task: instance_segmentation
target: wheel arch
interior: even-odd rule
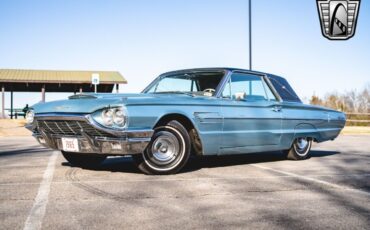
[[[320,140],[320,135],[317,129],[313,124],[307,123],[301,123],[297,125],[296,125],[294,129],[294,134],[293,138],[291,142],[291,147],[297,138],[304,137],[309,138],[316,142],[319,140]]]
[[[187,116],[183,114],[179,113],[168,113],[159,118],[155,124],[153,128],[154,130],[156,126],[157,127],[162,126],[173,120],[175,120],[179,122],[183,125],[190,135],[190,133],[193,129],[196,133],[199,141],[200,142],[201,150],[196,151],[197,156],[198,155],[202,155],[203,153],[203,146],[202,141],[197,128],[191,119]],[[195,140],[191,137],[191,141],[193,148],[194,142]],[[194,150],[196,150],[195,147]]]

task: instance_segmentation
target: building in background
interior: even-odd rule
[[[16,117],[21,114],[23,115],[22,108],[18,109],[13,109],[13,92],[40,92],[41,96],[40,101],[45,102],[45,94],[48,92],[73,93],[94,92],[95,88],[92,82],[92,76],[99,76],[99,85],[97,85],[97,92],[102,93],[111,93],[114,89],[118,92],[120,84],[127,84],[127,80],[117,71],[64,71],[42,70],[3,69],[0,69],[0,88],[2,93],[1,108],[1,117],[5,118],[8,113],[11,118]],[[10,108],[5,108],[5,92],[10,92]],[[28,104],[26,97],[23,104]]]

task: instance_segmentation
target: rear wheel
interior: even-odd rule
[[[290,149],[284,152],[287,154],[287,158],[291,160],[301,160],[306,159],[309,155],[310,150],[312,145],[312,139],[310,138],[305,137],[301,137],[296,139],[295,140],[291,148],[292,149]]]
[[[156,128],[153,136],[145,151],[140,155],[133,155],[133,158],[137,164],[138,168],[143,172],[147,174],[173,174],[178,172],[184,167],[188,160],[190,155],[191,144],[189,135],[187,131],[182,124],[177,121],[173,120],[162,126]]]
[[[74,166],[76,166],[86,168],[90,168],[98,166],[106,159],[106,156],[95,154],[85,154],[70,152],[60,151],[62,152],[62,154],[67,161]]]

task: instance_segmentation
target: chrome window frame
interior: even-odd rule
[[[230,82],[231,78],[231,76],[235,73],[239,73],[253,75],[260,77],[261,77],[262,81],[268,86],[274,96],[275,96],[276,102],[283,102],[282,98],[280,96],[277,92],[268,78],[267,74],[257,73],[252,71],[236,70],[229,70],[227,75],[225,75],[225,79],[223,80],[220,88],[216,95],[217,98],[229,99],[232,100],[231,98],[224,98],[222,97],[222,93],[226,86],[226,84]],[[273,100],[269,100],[267,101],[271,101]]]

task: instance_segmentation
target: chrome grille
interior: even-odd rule
[[[86,133],[90,136],[107,137],[113,137],[114,135],[108,133],[97,129],[85,121],[70,120],[66,121],[60,120],[38,120],[37,123],[37,127],[42,129],[42,130],[48,134],[65,135],[82,135],[81,133],[82,131]]]

